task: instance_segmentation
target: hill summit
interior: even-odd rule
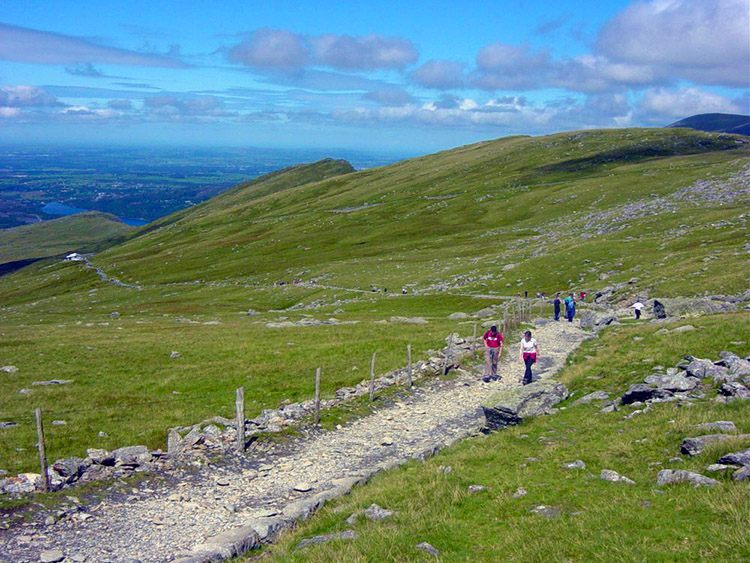
[[[744,115],[717,113],[708,113],[704,114],[700,114],[685,118],[666,126],[672,128],[689,128],[701,131],[723,133],[750,135],[750,116]]]

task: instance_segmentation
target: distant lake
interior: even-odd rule
[[[44,213],[51,215],[67,216],[85,212],[88,210],[70,206],[56,202],[52,202],[44,205],[41,210]],[[148,221],[124,218],[119,219],[128,226],[139,227],[148,224]]]

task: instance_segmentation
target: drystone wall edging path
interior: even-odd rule
[[[203,464],[168,485],[133,487],[48,526],[12,528],[0,533],[0,562],[36,562],[44,550],[59,549],[70,562],[120,563],[177,561],[184,563],[222,560],[256,546],[259,541],[271,541],[279,531],[292,527],[296,521],[307,517],[327,500],[342,495],[378,471],[394,467],[412,459],[426,459],[442,448],[476,432],[484,423],[480,401],[503,388],[519,385],[524,366],[517,360],[517,342],[509,342],[500,366],[501,382],[481,383],[479,363],[459,372],[453,380],[435,380],[404,395],[403,399],[334,431],[320,431],[260,456],[249,456],[218,464]],[[535,332],[543,352],[535,374],[548,379],[564,366],[567,356],[589,335],[575,324],[539,320]]]

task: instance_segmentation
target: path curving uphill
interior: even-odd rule
[[[212,538],[229,536],[225,532],[255,529],[263,539],[272,539],[274,532],[311,513],[327,499],[347,492],[354,484],[366,481],[372,473],[418,458],[424,459],[441,448],[473,433],[484,423],[480,402],[503,387],[519,386],[524,366],[517,361],[518,343],[507,343],[500,369],[501,382],[481,383],[479,363],[447,381],[436,380],[405,394],[403,398],[333,432],[320,431],[255,457],[230,460],[225,463],[197,467],[166,485],[119,488],[120,492],[53,525],[10,529],[0,533],[0,562],[39,561],[42,551],[59,549],[68,561],[125,563],[177,561],[194,562],[216,560],[222,549]],[[564,366],[567,356],[589,335],[574,323],[538,321],[535,333],[543,353],[535,375],[548,379]],[[242,548],[224,547],[226,557]],[[253,545],[245,540],[244,548]]]

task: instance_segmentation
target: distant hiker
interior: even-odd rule
[[[586,292],[585,291],[581,291],[580,293],[580,297],[581,301],[585,301]]]
[[[404,295],[406,295],[408,292],[406,288],[402,288],[401,293]]]
[[[498,362],[502,354],[503,342],[503,336],[497,329],[497,325],[493,325],[483,336],[485,347],[485,364],[483,381],[488,382],[492,380],[498,380],[497,370]]]
[[[554,310],[554,319],[555,321],[559,321],[561,308],[561,301],[559,297],[559,292],[558,295],[557,293],[553,302]]]
[[[638,300],[631,306],[634,308],[635,312],[635,317],[636,319],[640,319],[642,310],[646,307],[645,306],[640,300]]]
[[[526,385],[532,382],[533,378],[531,367],[536,362],[540,355],[539,347],[536,339],[532,337],[531,331],[526,330],[520,346],[519,353],[519,360],[524,362],[525,366],[525,373],[523,379],[523,385]]]
[[[575,299],[573,294],[571,294],[570,297],[565,299],[566,305],[566,315],[568,322],[572,323],[575,315],[576,309],[575,311],[576,304]]]
[[[524,290],[524,298],[528,298],[528,291],[526,290]]]

